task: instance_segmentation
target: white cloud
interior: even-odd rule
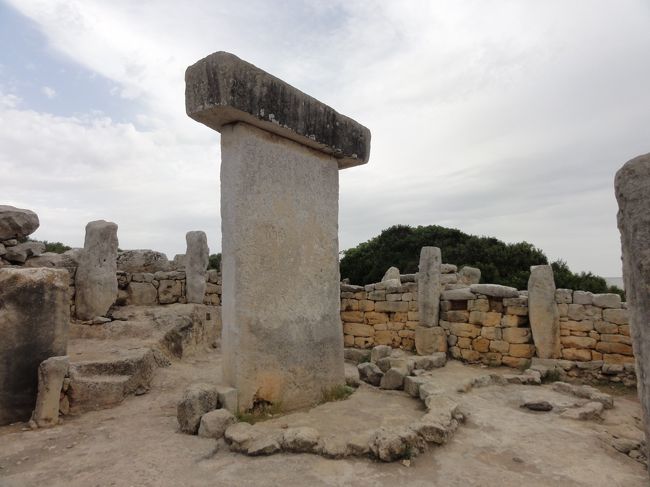
[[[181,251],[184,230],[203,228],[218,242],[218,135],[184,116],[184,67],[215,50],[228,50],[280,77],[367,125],[374,135],[370,164],[341,173],[341,248],[350,247],[394,223],[442,224],[511,241],[527,240],[543,248],[553,258],[565,258],[574,269],[621,275],[612,183],[615,170],[631,157],[649,150],[650,95],[644,83],[650,76],[650,64],[640,62],[650,49],[649,8],[641,1],[530,1],[333,1],[325,4],[295,1],[193,2],[191,9],[174,1],[130,2],[15,0],[14,6],[41,26],[50,47],[115,83],[114,93],[143,107],[133,126],[90,115],[87,119],[63,119],[44,114],[17,110],[4,94],[2,121],[14,136],[0,135],[0,161],[14,161],[10,194],[28,208],[37,202],[54,224],[48,237],[55,240],[58,230],[71,224],[67,238],[81,240],[84,220],[110,217],[119,223],[124,246],[146,246],[172,252]]]
[[[56,97],[57,93],[54,89],[48,86],[42,86],[41,91],[48,99],[52,99]]]

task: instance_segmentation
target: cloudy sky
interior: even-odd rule
[[[370,163],[341,172],[340,243],[342,250],[367,240],[392,224],[439,224],[512,242],[526,240],[543,249],[551,259],[564,258],[573,270],[590,270],[605,276],[621,276],[620,250],[613,185],[614,172],[630,158],[650,151],[650,2],[642,0],[363,1],[169,0],[0,0],[0,191],[0,202],[36,210],[42,223],[34,237],[82,246],[85,223],[99,218],[117,222],[121,248],[153,248],[173,255],[184,251],[186,230],[206,230],[212,251],[220,250],[219,183],[219,134],[189,119],[184,112],[184,71],[187,66],[217,49],[230,51],[356,119],[373,131]]]

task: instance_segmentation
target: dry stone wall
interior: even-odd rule
[[[441,293],[439,329],[446,337],[450,356],[463,361],[494,366],[527,367],[537,355],[529,320],[528,293],[499,285],[461,283],[455,267],[444,263],[442,278],[446,289]],[[576,375],[619,382],[623,376],[634,375],[634,362],[626,304],[615,294],[593,294],[588,292],[556,289],[555,299],[560,319],[561,365]],[[341,317],[345,346],[363,349],[384,345],[413,351],[415,330],[420,324],[418,309],[418,285],[414,275],[402,275],[399,287],[386,282],[361,286],[341,284]]]

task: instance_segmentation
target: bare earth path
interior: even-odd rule
[[[616,408],[606,411],[604,423],[584,422],[560,418],[556,414],[527,412],[518,408],[518,399],[522,393],[554,395],[548,386],[515,386],[478,388],[461,397],[463,410],[468,413],[468,419],[446,446],[432,449],[413,460],[409,468],[398,463],[384,464],[363,459],[331,460],[313,455],[279,455],[251,458],[230,452],[223,443],[178,433],[176,419],[176,402],[187,383],[202,380],[219,381],[220,355],[215,352],[159,370],[148,395],[128,398],[116,408],[84,414],[50,430],[22,431],[21,425],[0,428],[0,487],[43,486],[253,486],[292,485],[366,486],[370,485],[411,486],[623,486],[628,487],[647,486],[649,482],[643,466],[613,449],[603,438],[613,434],[637,434],[640,409],[634,395],[616,396]],[[405,417],[418,413],[404,395],[393,393],[379,395],[371,390],[361,390],[348,400],[331,407],[341,421],[377,423],[384,408],[388,416],[397,422],[396,408],[403,407]],[[435,372],[443,386],[450,389],[467,378],[483,374],[485,370],[452,362]]]

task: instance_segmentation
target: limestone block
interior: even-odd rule
[[[531,333],[530,329],[524,328],[503,328],[502,333],[503,340],[504,340],[510,343],[520,344],[525,343],[531,343]]]
[[[557,304],[571,304],[573,301],[573,291],[570,289],[556,289],[555,295],[555,299]]]
[[[76,293],[75,298],[75,304],[77,317],[82,320],[89,320],[99,316],[105,316],[111,306],[116,301],[118,288],[116,275],[117,269],[117,253],[118,243],[117,232],[118,226],[114,223],[99,220],[88,223],[86,227],[86,232],[83,252],[80,253],[79,264],[75,278]]]
[[[441,265],[441,273],[444,274],[456,273],[458,270],[457,266],[453,264],[448,264],[444,263],[442,264]]]
[[[237,393],[236,389],[231,387],[221,386],[216,387],[218,398],[218,406],[229,411],[234,414],[236,414],[238,410],[237,408],[238,404]]]
[[[58,425],[60,397],[64,379],[69,367],[69,359],[66,355],[65,356],[51,357],[40,363],[38,370],[38,393],[35,408],[31,419],[40,427],[48,427]]]
[[[475,338],[480,335],[481,331],[481,327],[467,323],[450,323],[450,330],[451,334],[461,337]]]
[[[592,357],[590,350],[586,349],[567,348],[563,348],[561,354],[562,358],[567,360],[580,361],[590,361]]]
[[[359,323],[344,323],[343,328],[345,334],[362,337],[371,337],[375,335],[375,329],[370,325],[363,324]]]
[[[509,355],[519,358],[532,358],[535,354],[535,346],[528,344],[510,344],[509,351]]]
[[[477,298],[476,294],[471,291],[467,288],[462,288],[458,289],[454,289],[442,291],[441,295],[441,299],[449,301],[464,301],[473,300]]]
[[[633,356],[632,346],[622,343],[609,342],[605,342],[601,341],[596,344],[595,349],[599,352],[609,354],[617,354]]]
[[[168,271],[171,267],[166,255],[163,253],[147,249],[137,249],[135,250],[128,250],[120,253],[117,258],[117,268],[121,271],[132,273],[154,273],[160,271]]]
[[[489,351],[489,348],[490,340],[487,339],[483,337],[478,337],[473,340],[472,341],[472,348],[478,352],[484,353]]]
[[[0,328],[2,335],[0,342],[0,382],[0,425],[18,421],[27,421],[35,407],[37,393],[39,364],[50,357],[66,355],[67,349],[70,306],[68,296],[68,286],[69,274],[64,269],[34,268],[1,268],[0,273]]]
[[[510,344],[511,343],[501,340],[492,340],[489,347],[490,351],[495,352],[497,352],[502,354],[506,354],[509,352]]]
[[[528,317],[524,316],[509,314],[504,314],[501,319],[500,325],[505,328],[510,327],[518,327],[524,325],[528,323]]]
[[[458,322],[469,322],[469,316],[470,312],[466,310],[451,310],[443,313],[443,318],[445,321]]]
[[[400,277],[400,272],[398,268],[396,267],[390,267],[386,272],[383,277],[382,276],[381,282],[385,282],[389,281],[396,280],[401,282]]]
[[[621,308],[621,299],[620,295],[611,293],[604,294],[593,294],[593,305],[603,308]]]
[[[528,283],[529,317],[530,325],[538,357],[543,358],[559,358],[561,349],[560,338],[559,313],[556,302],[556,292],[552,267],[548,265],[531,266],[531,273]]]
[[[0,205],[0,241],[15,239],[22,239],[32,234],[40,225],[38,216],[35,212],[26,209],[22,209],[7,205]]]
[[[310,405],[321,399],[322,389],[344,384],[343,349],[340,315],[340,285],[338,263],[338,163],[333,158],[242,123],[222,127],[221,197],[223,252],[222,339],[224,379],[238,390],[240,410],[248,409],[255,398],[281,404],[287,410]],[[354,325],[355,333],[363,329],[364,336],[375,332],[370,325]],[[369,346],[370,340],[359,340],[360,346]],[[391,304],[409,307],[405,301]]]
[[[409,312],[409,303],[402,301],[391,302],[385,301],[377,301],[375,304],[375,310],[378,312]]]
[[[209,249],[207,243],[207,237],[204,231],[191,231],[186,234],[186,240],[187,246],[185,262],[186,282],[186,298],[188,303],[202,303],[206,292],[206,275],[209,258]]]
[[[417,326],[415,329],[415,345],[418,355],[430,355],[437,352],[447,352],[447,337],[444,329],[440,327],[427,327]]]
[[[480,269],[473,267],[467,266],[463,266],[460,270],[458,274],[458,283],[463,284],[469,286],[473,284],[478,284],[480,281],[481,273]]]
[[[208,412],[216,409],[218,402],[218,393],[215,387],[207,384],[193,384],[184,391],[183,396],[177,406],[177,418],[181,431],[190,434],[197,434],[202,416]]]
[[[364,313],[360,311],[344,311],[340,313],[341,320],[345,322],[360,323],[364,323]]]
[[[499,298],[504,298],[519,297],[519,293],[516,289],[511,287],[494,284],[474,284],[470,286],[470,292],[477,294],[481,294],[487,296]]]
[[[388,315],[386,313],[374,312],[365,312],[365,320],[367,324],[374,325],[379,324],[388,323],[389,319]]]
[[[168,304],[178,302],[178,301],[182,294],[182,286],[180,280],[162,280],[159,282],[158,293],[158,300],[160,304]]]
[[[627,325],[629,322],[629,310],[625,309],[603,309],[603,319],[604,321],[619,325]]]
[[[3,258],[13,263],[22,264],[33,257],[39,257],[45,250],[45,245],[40,242],[24,242],[7,248]]]
[[[198,437],[218,439],[223,437],[225,432],[228,427],[236,422],[236,419],[231,412],[225,409],[217,409],[206,413],[201,417],[198,432]]]
[[[128,293],[127,302],[131,305],[156,305],[158,293],[153,284],[144,282],[130,282],[127,288],[127,295]]]
[[[502,364],[509,367],[521,369],[528,366],[530,362],[530,359],[517,357],[506,355],[502,356]]]
[[[570,336],[562,336],[561,341],[562,347],[571,348],[582,349],[580,348],[589,349],[596,347],[597,340],[590,337]]]
[[[186,112],[193,119],[223,133],[225,128],[234,122],[243,122],[333,156],[339,169],[366,163],[369,159],[370,143],[370,132],[367,128],[275,77],[227,52],[216,52],[188,67],[185,74],[186,88]]]
[[[383,373],[375,363],[368,362],[358,364],[358,368],[360,376],[360,379],[374,386],[379,386],[382,378],[383,377]]]
[[[573,303],[579,305],[591,305],[593,302],[593,294],[590,292],[576,290],[573,294]]]
[[[439,311],[441,288],[441,252],[439,248],[435,247],[422,247],[420,255],[418,278],[418,308],[420,319],[420,325],[427,327],[431,327],[438,326]]]
[[[574,321],[568,320],[570,321],[564,321],[560,323],[561,329],[566,329],[570,331],[581,332],[588,332],[594,330],[594,325],[593,321],[589,320],[578,321]]]
[[[392,390],[403,389],[404,380],[407,375],[408,377],[408,370],[403,367],[392,367],[382,376],[380,383],[380,388],[383,389]]]
[[[392,352],[392,347],[385,345],[379,345],[375,347],[371,350],[370,358],[371,362],[375,363],[379,360],[386,357],[390,356]]]

